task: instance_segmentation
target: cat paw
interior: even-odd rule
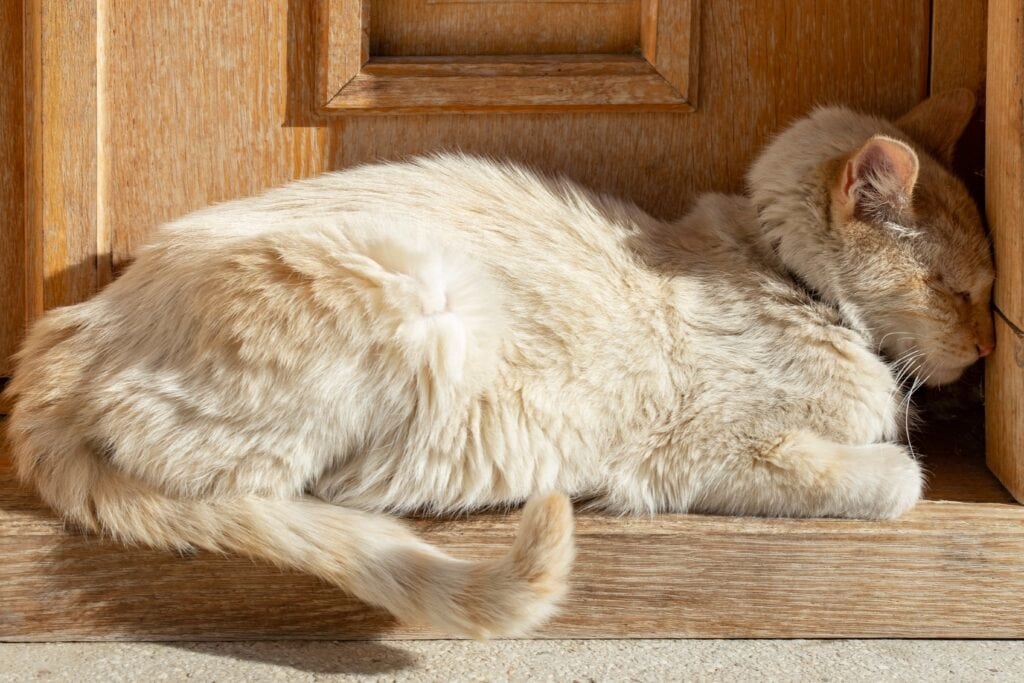
[[[891,442],[871,445],[852,447],[848,461],[849,473],[854,482],[849,498],[850,506],[843,516],[872,519],[895,519],[913,508],[923,495],[924,477],[920,464],[909,454],[908,448]]]

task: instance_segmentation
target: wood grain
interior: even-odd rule
[[[902,520],[882,523],[833,520],[780,520],[668,514],[640,520],[583,515],[577,521],[578,554],[569,601],[558,618],[536,635],[540,637],[1023,637],[1024,623],[1018,600],[1024,586],[1024,507],[1012,504],[984,466],[980,449],[958,435],[975,431],[954,427],[924,459],[934,473],[931,498]],[[106,541],[65,531],[28,491],[13,485],[8,460],[0,459],[0,640],[18,640],[344,638],[418,638],[438,635],[400,624],[309,577],[279,571],[256,562],[204,553],[187,557],[141,549],[125,549]],[[496,557],[510,544],[517,520],[515,515],[412,522],[427,539],[462,557]]]
[[[929,1],[912,0],[833,3],[828,0],[751,1],[703,0],[700,18],[700,99],[697,111],[683,115],[668,112],[617,114],[430,115],[399,117],[347,117],[338,141],[341,166],[451,148],[512,159],[550,173],[567,175],[597,189],[630,198],[657,216],[679,216],[696,192],[742,189],[744,173],[755,153],[773,133],[817,104],[839,102],[892,117],[903,113],[928,94]]]
[[[319,115],[325,92],[317,54],[323,42],[318,0],[143,3],[30,0],[25,5],[26,176],[30,235],[25,251],[30,312],[83,298],[93,290],[107,235],[117,271],[154,225],[212,202],[247,195],[288,180],[369,160],[454,148],[517,160],[632,199],[659,216],[678,215],[696,191],[739,189],[750,158],[771,133],[818,102],[842,102],[890,116],[901,113],[928,93],[929,1],[881,0],[836,3],[829,0],[705,0],[699,22],[701,101],[696,113],[362,117]],[[977,447],[935,463],[934,494],[957,502],[929,502],[900,522],[778,521],[685,516],[638,520],[581,519],[580,559],[569,609],[541,635],[618,636],[693,635],[1022,637],[1022,512],[986,472]],[[0,471],[0,639],[311,637],[386,637],[428,634],[401,628],[316,581],[233,558],[179,558],[65,533],[30,494],[14,487],[7,471]],[[990,117],[990,200],[1005,208],[1020,199],[1020,80],[1020,5],[994,0],[990,7]],[[468,557],[498,553],[511,537],[514,519],[418,523],[428,537]],[[1010,391],[1010,400],[991,393],[988,402],[1007,408],[992,451],[1020,454],[1020,386],[1006,368],[1017,361],[1002,323],[998,350],[990,368],[990,390]],[[1021,294],[1019,208],[993,216],[1000,276],[997,300],[1010,313]]]
[[[927,93],[929,14],[926,0],[833,3],[826,0],[753,1],[703,0],[700,21],[702,98],[697,113],[457,115],[386,117],[321,117],[319,0],[297,0],[152,3],[96,3],[92,0],[34,0],[28,4],[26,90],[31,93],[26,120],[28,236],[24,261],[30,315],[49,306],[81,300],[105,281],[109,248],[115,273],[155,225],[212,202],[248,195],[292,179],[375,159],[391,159],[445,148],[509,158],[630,198],[659,216],[677,216],[697,191],[740,189],[744,168],[771,133],[818,102],[840,102],[888,115],[899,115]],[[7,307],[1,347],[13,348],[21,314]]]
[[[96,263],[98,247],[96,223],[97,173],[96,7],[94,2],[51,0],[28,0],[25,5],[26,19],[25,47],[26,89],[25,141],[26,149],[26,244],[28,312],[31,318],[46,309],[80,301],[91,295],[97,287]]]
[[[693,111],[688,99],[641,57],[611,56],[555,55],[551,56],[497,57],[372,58],[363,68],[325,107],[332,112],[379,113],[510,112],[564,112],[617,110],[628,111],[664,110]]]
[[[628,0],[617,2],[516,2],[432,3],[419,0],[370,0],[370,34],[371,56],[506,55],[542,54],[630,54],[636,51],[639,41],[639,0]]]
[[[321,82],[344,84],[323,108],[327,113],[559,112],[692,110],[689,89],[696,71],[699,0],[681,0],[663,5],[636,0],[625,3],[426,3],[418,1],[321,0],[326,39],[321,66]],[[364,22],[358,44],[352,19],[363,9]],[[478,74],[480,61],[493,65],[486,77]],[[587,73],[562,67],[587,63]],[[655,58],[650,67],[637,71],[649,54]],[[393,67],[397,65],[425,67],[416,71]],[[352,66],[358,63],[364,67],[352,78]],[[369,54],[365,45],[367,33],[370,37]]]
[[[932,0],[932,42],[933,46],[930,72],[931,92],[936,93],[958,88],[967,88],[979,94],[983,92],[986,71],[987,11],[989,0]]]
[[[309,38],[316,32],[316,1],[251,2],[240,0],[211,3],[189,0],[175,3],[111,3],[106,18],[106,115],[114,122],[100,148],[110,164],[104,187],[105,216],[112,239],[115,270],[123,266],[147,233],[158,224],[211,203],[252,194],[295,178],[312,175],[339,166],[335,132],[345,125],[338,121],[330,129],[318,115],[317,42]]]
[[[654,64],[657,60],[657,26],[659,10],[659,0],[642,0],[640,7],[640,52],[649,63]],[[699,35],[699,22],[694,28],[694,34]]]
[[[444,5],[467,4],[483,4],[487,3],[494,4],[554,4],[558,3],[588,5],[603,4],[632,4],[637,0],[425,0],[426,4]]]
[[[994,299],[997,307],[1018,327],[1024,322],[1024,104],[1020,95],[1024,90],[1024,4],[1013,0],[991,0],[989,7],[986,143],[986,206],[995,252],[997,278]]]
[[[837,102],[896,116],[926,95],[929,27],[926,0],[833,3],[828,0],[736,3],[723,0],[704,0],[700,19],[702,96],[699,111],[681,117],[672,113],[616,114],[419,115],[400,117],[326,117],[319,115],[322,95],[318,62],[319,0],[277,0],[265,3],[184,1],[173,3],[106,3],[100,35],[104,52],[98,81],[105,84],[99,152],[104,170],[98,192],[88,193],[89,175],[76,191],[85,204],[65,203],[70,220],[53,223],[54,239],[84,248],[109,234],[115,272],[156,224],[213,202],[251,194],[284,181],[370,160],[454,148],[517,160],[546,171],[569,175],[597,189],[629,197],[659,216],[678,215],[697,191],[740,189],[745,166],[771,133],[818,102]],[[53,301],[85,296],[91,287],[63,288],[48,297]],[[86,0],[60,2],[61,11],[88,14],[94,4]],[[76,51],[96,53],[87,30],[76,34]],[[65,255],[62,280],[77,272],[73,250]],[[93,226],[88,198],[102,205],[102,225]],[[74,87],[88,88],[96,79],[82,76]],[[71,140],[71,149],[88,141],[87,134]],[[70,135],[73,125],[51,134]],[[90,266],[87,283],[95,280]]]
[[[985,134],[985,91],[988,0],[932,0],[932,42],[930,78],[930,93],[935,94],[958,88],[967,88],[978,96],[978,110],[958,143],[952,168],[966,184],[972,196],[980,205],[984,206]]]
[[[986,412],[987,462],[989,467],[1019,502],[1024,503],[1024,410],[1024,330],[1010,323],[1001,315],[996,315],[997,346],[986,367]]]
[[[643,43],[655,43],[652,65],[673,87],[691,103],[696,104],[696,88],[700,39],[700,0],[677,1],[648,3],[644,8],[643,29],[648,32],[653,24],[654,36],[643,35]]]
[[[997,275],[994,298],[997,309],[997,348],[987,365],[986,388],[988,455],[989,465],[1020,502],[1024,500],[1024,341],[1020,333],[1024,319],[1024,174],[1024,105],[1021,94],[1024,90],[1024,5],[1014,0],[990,0],[989,15],[986,127],[986,209],[993,241]]]
[[[0,245],[0,367],[0,377],[11,375],[12,368],[11,355],[16,351],[27,321],[26,298],[27,273],[25,233],[24,134],[24,89],[23,34],[24,5],[20,2],[7,2],[0,5],[0,52],[4,57],[0,62]],[[0,394],[0,412],[3,399]]]
[[[326,104],[358,74],[363,65],[368,61],[370,53],[369,20],[370,5],[368,0],[315,0],[312,8],[315,14],[311,27],[317,31],[319,103]]]

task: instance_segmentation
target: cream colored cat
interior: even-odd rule
[[[17,399],[9,427],[18,472],[70,521],[127,541],[171,548],[189,546],[238,552],[315,574],[400,617],[454,633],[480,636],[519,633],[546,618],[564,592],[572,555],[570,497],[585,498],[614,513],[693,511],[735,514],[890,518],[913,506],[921,494],[921,467],[895,439],[905,417],[894,367],[875,354],[878,348],[908,359],[908,370],[924,381],[948,382],[992,346],[988,304],[992,274],[987,245],[976,211],[959,183],[925,149],[947,156],[973,109],[973,98],[956,93],[924,103],[897,125],[841,109],[822,109],[781,135],[755,165],[750,177],[754,206],[742,197],[707,196],[679,223],[658,222],[632,205],[512,166],[458,156],[439,156],[330,174],[196,213],[161,228],[122,277],[87,303],[51,311],[30,330],[11,388]],[[516,541],[505,558],[490,563],[456,560],[427,545],[382,512],[444,512],[513,505],[530,497]],[[816,301],[789,273],[821,295]]]

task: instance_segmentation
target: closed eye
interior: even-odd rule
[[[969,291],[956,290],[949,286],[946,280],[940,275],[933,275],[929,277],[924,281],[931,290],[941,295],[958,298],[964,302],[970,304],[974,299]]]

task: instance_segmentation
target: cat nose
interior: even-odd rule
[[[983,358],[991,354],[994,349],[994,345],[987,343],[977,343],[977,349],[979,356]]]

